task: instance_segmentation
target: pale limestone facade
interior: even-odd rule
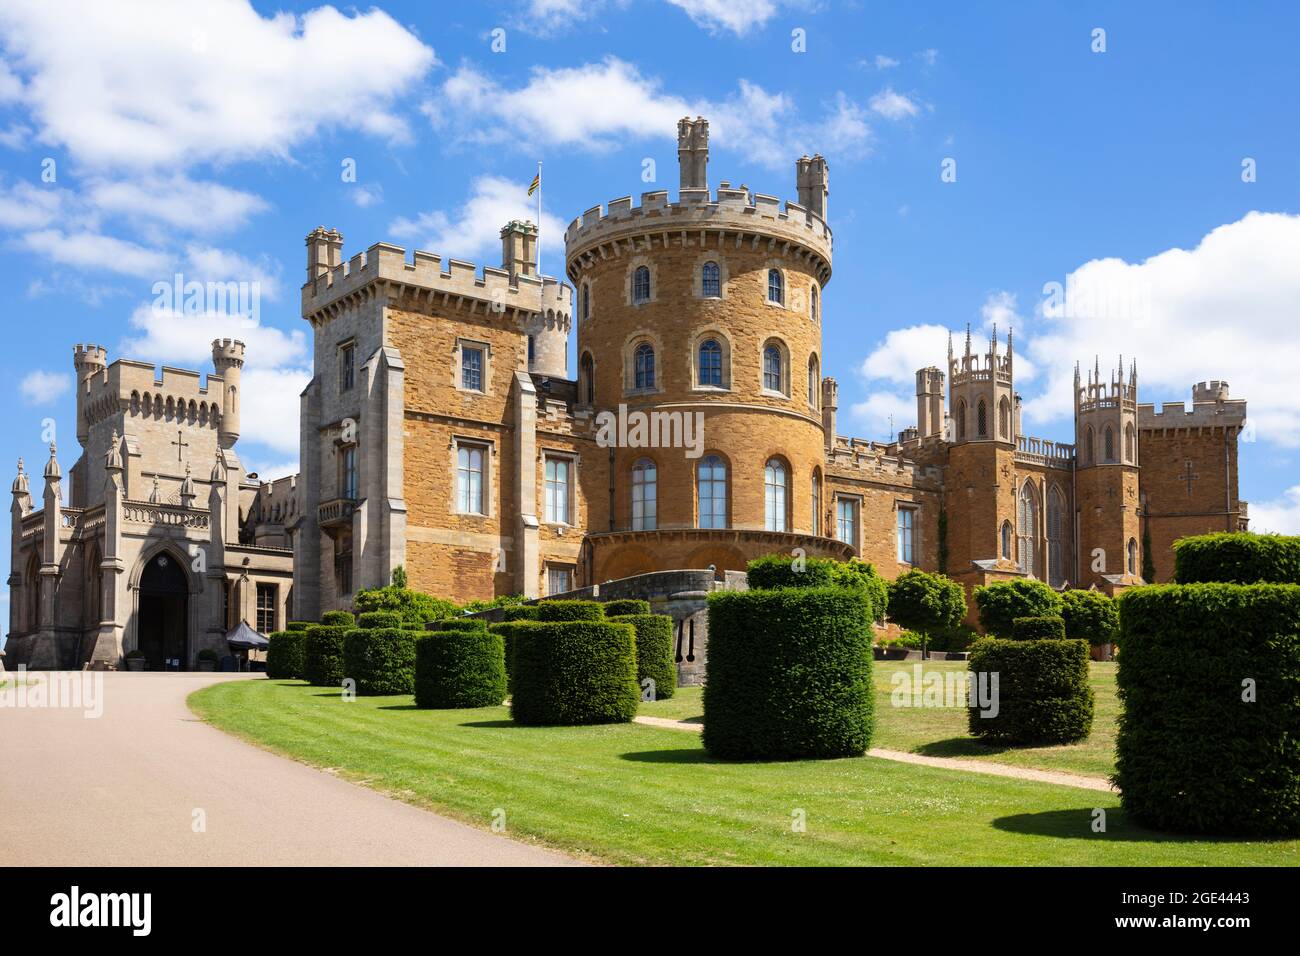
[[[263,484],[245,473],[235,449],[239,434],[244,343],[227,339],[213,342],[213,371],[204,379],[198,372],[164,367],[160,376],[152,364],[122,358],[108,365],[106,350],[91,344],[74,348],[77,396],[76,435],[82,454],[64,477],[53,443],[44,470],[40,502],[33,502],[30,478],[21,461],[12,488],[10,612],[6,665],[34,669],[121,668],[126,654],[140,648],[152,670],[169,666],[193,670],[200,649],[229,654],[224,634],[242,619],[261,629],[283,628],[292,595],[292,547],[285,526],[297,516],[296,478]]]

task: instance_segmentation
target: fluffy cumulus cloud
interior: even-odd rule
[[[92,167],[137,168],[273,156],[286,157],[296,143],[326,126],[345,127],[384,137],[401,137],[406,126],[391,107],[397,96],[425,75],[436,60],[432,49],[378,8],[348,16],[331,6],[318,7],[300,16],[282,12],[264,18],[245,0],[213,0],[204,4],[158,4],[143,0],[107,4],[92,0],[53,4],[40,0],[9,0],[0,7],[0,38],[13,79],[0,76],[0,96],[15,79],[27,81],[22,100],[28,104],[41,142],[66,147],[74,158]]]
[[[612,149],[631,140],[675,140],[677,120],[686,115],[704,115],[710,120],[711,143],[717,148],[737,152],[765,165],[781,169],[800,153],[822,151],[845,157],[867,153],[873,136],[865,110],[841,91],[821,107],[820,114],[810,117],[788,94],[771,92],[742,78],[733,94],[719,101],[693,100],[665,91],[660,80],[613,56],[599,62],[558,69],[536,68],[524,84],[510,87],[471,65],[463,65],[442,84],[438,98],[426,101],[422,108],[434,126],[463,143],[477,145],[509,143],[524,149],[542,146],[559,146],[597,151]]]
[[[896,91],[892,87],[888,87],[875,94],[868,103],[872,111],[889,120],[900,120],[915,117],[920,112],[920,108],[912,98]]]
[[[394,237],[413,241],[422,249],[450,258],[477,262],[483,260],[496,263],[491,254],[500,252],[500,228],[513,219],[537,221],[536,201],[527,196],[527,182],[486,175],[472,182],[470,196],[461,207],[453,212],[434,210],[422,213],[412,218],[399,217],[390,224],[389,231]],[[543,269],[552,273],[561,271],[560,248],[565,223],[553,215],[544,212],[541,224],[542,236]],[[548,265],[545,258],[548,246],[556,258]]]
[[[169,177],[91,182],[84,197],[93,208],[103,213],[122,217],[134,223],[157,223],[185,232],[225,232],[243,225],[254,215],[267,209],[268,205],[260,196],[211,181],[194,181],[181,174]]]
[[[1290,535],[1300,535],[1300,485],[1295,485],[1286,489],[1279,498],[1263,502],[1251,502],[1249,506],[1250,528],[1256,532],[1274,533]]]
[[[51,403],[71,390],[72,381],[71,374],[41,370],[34,370],[25,376],[18,385],[26,404],[39,405]]]
[[[761,28],[776,15],[780,6],[775,0],[667,0],[671,5],[680,8],[698,25],[713,32],[724,31],[739,35]]]
[[[816,5],[806,0],[797,3],[792,0],[663,0],[669,5],[685,13],[695,25],[713,34],[730,34],[742,36],[761,29],[784,8],[807,8]],[[552,33],[580,21],[591,19],[607,7],[624,8],[630,6],[633,0],[525,0],[519,25],[534,32]],[[642,0],[641,7],[652,6]]]

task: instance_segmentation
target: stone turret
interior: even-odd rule
[[[944,374],[938,367],[927,367],[916,371],[917,422],[917,438],[926,439],[942,435],[944,424]]]
[[[836,441],[836,418],[838,403],[838,386],[835,378],[827,377],[822,380],[821,386],[822,396],[822,421],[825,438],[825,447],[829,449],[834,448]]]
[[[822,219],[827,220],[829,168],[825,159],[819,154],[812,157],[804,156],[796,161],[796,182],[799,204]]]
[[[324,226],[319,226],[305,238],[308,251],[307,272],[307,283],[327,274],[342,263],[343,236],[336,230],[326,230]]]
[[[1018,436],[1014,433],[1013,340],[1009,333],[1005,354],[999,354],[996,325],[992,331],[988,352],[981,356],[973,352],[970,329],[968,325],[964,353],[959,359],[954,354],[950,336],[949,347],[949,370],[950,408],[953,418],[952,441],[959,444],[970,441],[995,441],[1014,444]]]
[[[1117,464],[1138,465],[1137,428],[1137,383],[1135,362],[1126,377],[1121,356],[1119,365],[1105,383],[1101,377],[1099,359],[1088,373],[1086,385],[1082,382],[1080,366],[1075,365],[1075,424],[1079,468]]]
[[[678,148],[681,190],[708,189],[707,173],[709,130],[708,121],[700,116],[693,120],[685,116],[678,123]]]
[[[107,366],[107,352],[103,347],[91,344],[77,344],[74,349],[74,365],[77,383],[76,404],[76,432],[78,441],[84,448],[89,438],[89,420],[87,402],[90,386],[90,380],[96,375],[103,372]]]
[[[245,346],[243,342],[231,339],[218,339],[213,342],[212,350],[214,370],[224,383],[222,417],[219,428],[219,443],[221,448],[228,449],[234,446],[240,435],[240,394],[242,369],[244,362]]]
[[[506,271],[513,280],[520,276],[537,276],[537,249],[538,227],[529,221],[513,220],[501,228],[500,235],[502,242],[502,269]]]

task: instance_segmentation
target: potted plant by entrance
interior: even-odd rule
[[[126,654],[125,657],[128,670],[137,672],[145,670],[147,661],[143,652],[138,649],[133,649]]]
[[[209,672],[215,671],[218,661],[218,656],[216,652],[209,648],[204,648],[199,651],[197,655],[197,670]]]

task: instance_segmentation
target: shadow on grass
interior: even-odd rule
[[[488,728],[518,728],[531,729],[510,719],[499,719],[497,720],[473,721],[464,722],[459,725],[465,727]]]
[[[635,762],[658,763],[696,764],[726,764],[735,762],[722,760],[713,757],[701,747],[697,749],[688,747],[680,749],[643,751],[623,753],[619,755],[620,759]]]
[[[991,822],[994,828],[1007,832],[1037,836],[1102,841],[1173,843],[1256,843],[1285,842],[1281,839],[1220,836],[1182,833],[1167,833],[1146,829],[1128,820],[1119,808],[1107,808],[1106,813],[1107,830],[1103,833],[1093,832],[1094,807],[1076,809],[1019,814],[998,818]]]
[[[1011,752],[1015,750],[1025,750],[1033,748],[1017,748],[1009,746],[988,744],[971,737],[956,737],[925,743],[912,748],[911,752],[922,755],[937,757],[984,757]]]

